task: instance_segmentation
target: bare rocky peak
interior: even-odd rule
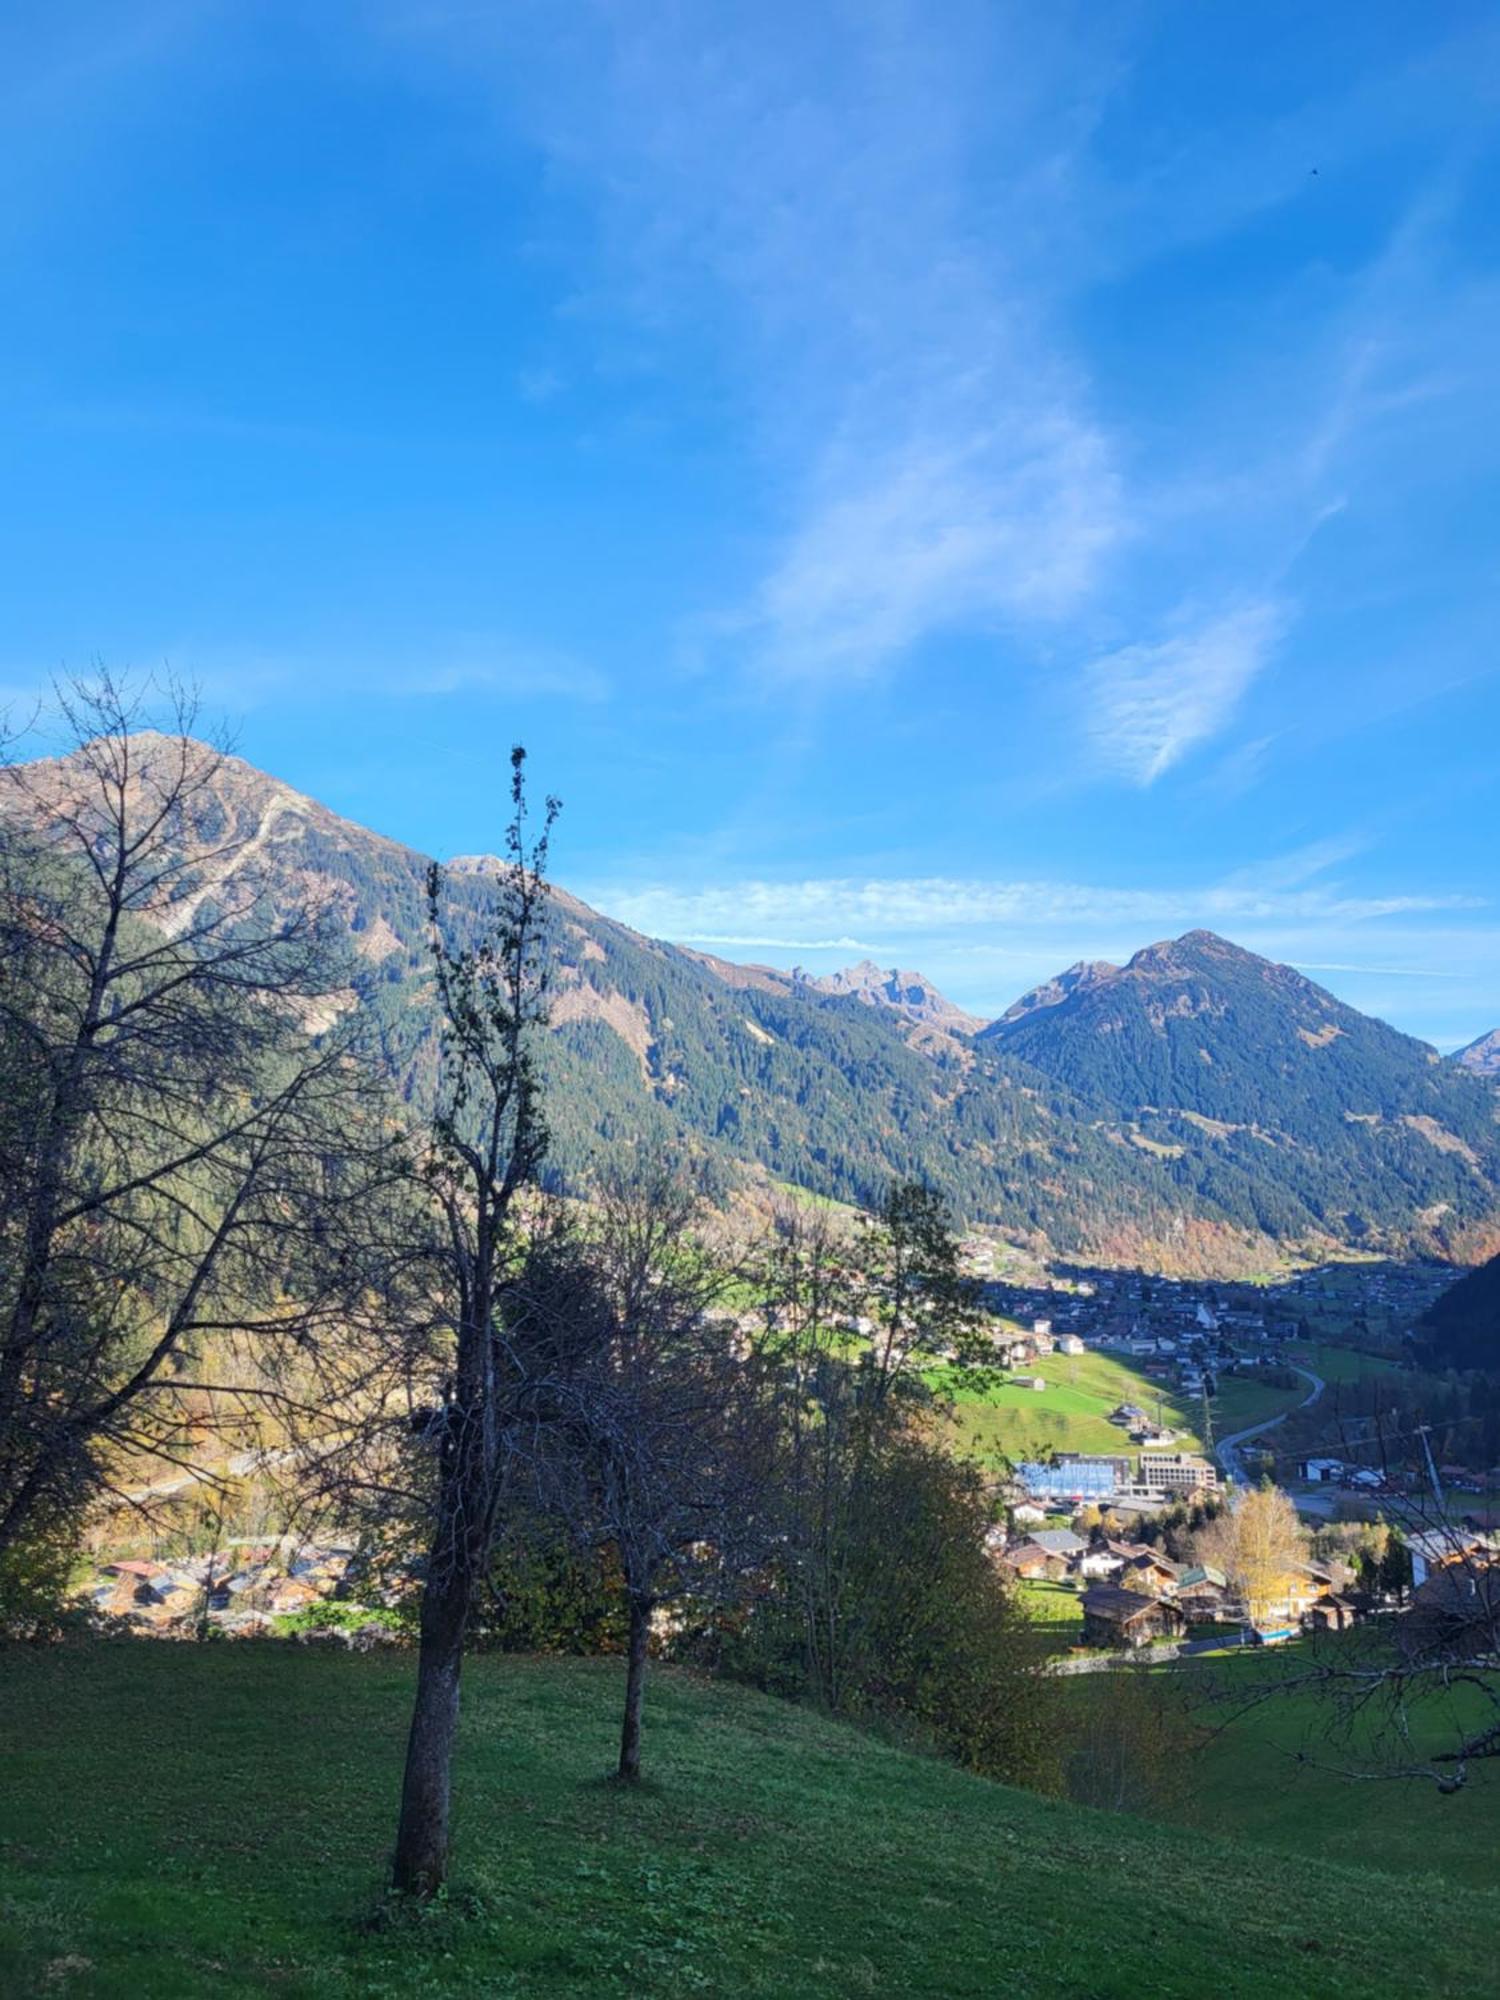
[[[986,1022],[951,1003],[924,975],[909,969],[883,968],[868,959],[825,976],[798,975],[802,983],[813,990],[841,997],[851,997],[871,1006],[886,1008],[923,1025],[941,1028],[948,1033],[968,1035],[980,1032]]]

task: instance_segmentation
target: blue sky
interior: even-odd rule
[[[1500,1023],[1500,123],[1500,21],[1489,4],[922,4],[254,4],[13,8],[1,28],[0,687],[21,699],[58,668],[172,666],[236,721],[243,753],[353,817],[445,856],[497,844],[507,745],[518,736],[567,807],[555,854],[561,881],[632,924],[739,956],[825,969],[859,955],[920,967],[976,1012],[993,1012],[1048,972],[1202,924],[1304,967],[1343,996],[1447,1047]]]

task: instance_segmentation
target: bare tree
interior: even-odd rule
[[[0,770],[0,1060],[6,1092],[0,1214],[0,1553],[59,1518],[76,1516],[132,1455],[180,1461],[191,1439],[181,1396],[202,1356],[238,1345],[255,1356],[259,1393],[269,1393],[274,1356],[308,1358],[346,1322],[353,1269],[350,1233],[367,1144],[380,1151],[383,1100],[335,1027],[329,956],[316,909],[275,893],[261,865],[256,830],[239,825],[224,801],[224,752],[196,738],[194,699],[180,690],[135,690],[105,674],[58,690],[65,755]]]
[[[585,1423],[590,1500],[601,1533],[617,1549],[630,1613],[627,1672],[618,1774],[627,1783],[640,1778],[643,1704],[653,1618],[663,1606],[691,1595],[702,1605],[732,1596],[750,1567],[767,1553],[764,1490],[773,1465],[773,1410],[757,1357],[723,1315],[715,1313],[733,1277],[696,1241],[697,1201],[664,1159],[604,1177],[588,1242],[611,1317],[611,1336],[593,1376]]]
[[[529,830],[524,781],[525,752],[517,747],[511,757],[511,816],[494,925],[474,944],[456,945],[445,935],[441,871],[434,865],[427,880],[433,959],[442,1022],[440,1089],[423,1173],[437,1227],[429,1252],[435,1314],[451,1365],[444,1400],[428,1426],[438,1448],[437,1492],[421,1612],[418,1681],[408,1743],[393,1870],[397,1890],[426,1898],[442,1886],[448,1863],[452,1755],[458,1717],[465,1634],[474,1600],[489,1569],[506,1466],[508,1429],[514,1418],[515,1354],[505,1323],[503,1303],[522,1261],[515,1211],[519,1194],[534,1178],[549,1142],[532,1044],[546,1016],[546,858],[558,803],[548,798],[539,834]]]

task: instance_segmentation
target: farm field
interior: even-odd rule
[[[445,1900],[425,1913],[376,1921],[413,1678],[409,1655],[352,1655],[257,1643],[202,1647],[123,1642],[5,1653],[0,1721],[0,1991],[68,1996],[329,1995],[758,1995],[817,2000],[833,1995],[1088,1996],[1387,1996],[1485,1991],[1492,1982],[1500,1896],[1360,1869],[1036,1798],[886,1745],[762,1695],[662,1672],[647,1703],[647,1785],[628,1792],[607,1781],[620,1680],[618,1663],[477,1658],[469,1665],[456,1797],[456,1877]],[[1228,1827],[1237,1794],[1226,1777],[1221,1822]]]
[[[1062,1450],[1107,1453],[1130,1449],[1124,1431],[1108,1421],[1109,1412],[1122,1402],[1134,1402],[1155,1415],[1159,1399],[1164,1423],[1183,1432],[1183,1448],[1198,1449],[1197,1413],[1189,1403],[1168,1392],[1125,1361],[1097,1350],[1076,1356],[1053,1354],[1026,1366],[1025,1374],[1042,1377],[1048,1386],[1041,1392],[1008,1382],[987,1390],[973,1387],[954,1371],[936,1380],[954,1399],[955,1448],[990,1463],[1003,1456],[1015,1460]]]
[[[1216,1437],[1223,1437],[1265,1421],[1297,1406],[1309,1393],[1309,1385],[1299,1377],[1294,1387],[1286,1388],[1248,1378],[1227,1376],[1220,1379],[1219,1392],[1212,1405]]]
[[[1331,1386],[1349,1384],[1396,1371],[1396,1362],[1348,1347],[1324,1342],[1288,1344],[1285,1350],[1290,1360],[1313,1371]]]

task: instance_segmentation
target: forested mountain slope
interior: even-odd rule
[[[1002,1050],[1073,1092],[1101,1118],[1120,1121],[1138,1143],[1171,1150],[1201,1192],[1239,1214],[1249,1205],[1267,1232],[1281,1237],[1319,1229],[1352,1244],[1382,1239],[1404,1212],[1411,1237],[1454,1249],[1482,1246],[1500,1172],[1500,1128],[1494,1096],[1479,1080],[1440,1061],[1429,1047],[1355,1011],[1288,966],[1270,963],[1204,930],[1140,951],[1124,968],[1094,967],[1051,1003],[1017,1010],[982,1033],[978,1045]]]
[[[909,1001],[904,975],[872,1005],[870,972],[831,983],[724,960],[641,936],[556,890],[556,971],[548,1052],[554,1178],[575,1183],[592,1158],[622,1142],[659,1137],[696,1156],[712,1184],[769,1174],[854,1203],[873,1200],[893,1176],[923,1176],[948,1191],[966,1216],[1068,1253],[1186,1270],[1260,1268],[1283,1246],[1319,1253],[1336,1244],[1478,1255],[1500,1212],[1500,1105],[1492,1088],[1301,979],[1203,933],[1140,953],[1125,970],[1092,965],[1055,983],[1057,993],[971,1037],[931,988]],[[205,898],[250,857],[274,897],[319,899],[347,964],[343,997],[402,1094],[420,1103],[433,1083],[436,1047],[425,937],[425,856],[348,821],[233,757],[198,799],[180,838],[202,858]],[[444,891],[449,922],[461,933],[483,918],[501,864],[480,855],[449,864]],[[66,792],[64,767],[33,766],[32,795]]]
[[[1417,1329],[1418,1341],[1434,1367],[1500,1371],[1500,1254],[1450,1286],[1431,1306]]]

